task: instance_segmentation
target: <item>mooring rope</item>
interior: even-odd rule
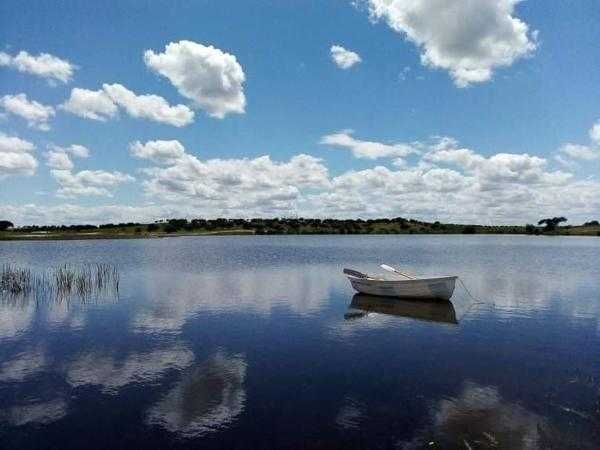
[[[460,277],[458,277],[458,280],[463,288],[467,293],[468,295],[472,300],[471,304],[470,304],[465,312],[462,316],[463,318],[466,317],[471,310],[471,308],[475,305],[483,304],[487,304],[486,302],[482,301],[474,296],[469,290],[464,283]]]
[[[460,277],[458,277],[458,280],[467,293],[475,302],[480,303],[486,303],[481,301],[480,300],[471,294],[471,293],[464,283]]]

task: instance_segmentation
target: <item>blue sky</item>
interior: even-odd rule
[[[482,1],[452,0],[442,16],[433,2],[373,0],[357,3],[346,1],[247,1],[225,6],[222,2],[154,1],[122,1],[110,6],[102,2],[3,2],[0,6],[0,50],[6,57],[0,63],[0,136],[7,142],[0,154],[0,203],[5,217],[18,223],[141,220],[170,216],[266,216],[309,215],[343,217],[403,216],[460,222],[519,223],[552,214],[566,215],[574,222],[600,217],[600,204],[595,198],[600,157],[600,143],[593,131],[600,118],[599,2]],[[119,111],[101,121],[82,117],[63,107],[77,88],[101,93]],[[245,98],[215,118],[215,110],[203,105],[205,93],[217,102],[224,88],[213,83],[237,71],[244,75],[234,95]],[[18,52],[26,52],[31,61],[46,53],[74,67],[66,83],[50,72],[19,66]],[[161,96],[171,109],[180,105],[184,124],[173,125],[173,118],[147,119],[152,105],[134,102],[141,95]],[[145,51],[166,57],[166,45],[174,44],[172,58],[182,57],[185,41],[200,53],[174,66],[147,63]],[[360,61],[345,69],[332,60],[333,44],[358,55]],[[197,75],[207,67],[201,54],[211,45],[225,66],[211,67],[206,78]],[[156,148],[173,150],[173,140],[183,147],[185,156],[167,159]],[[66,155],[71,165],[49,167],[49,151]],[[36,161],[35,168],[15,164],[17,152],[29,154]],[[182,93],[182,84],[171,79],[175,70],[196,93]],[[76,156],[68,148],[74,144],[89,148],[89,157]],[[102,85],[122,85],[131,95],[104,90]],[[45,106],[53,111],[44,121],[35,112]],[[137,141],[147,150],[134,156],[131,145]],[[455,75],[467,65],[470,75]],[[420,20],[410,23],[410,12]],[[255,159],[267,154],[268,162]]]

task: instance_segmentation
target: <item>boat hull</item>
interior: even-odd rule
[[[449,300],[452,296],[455,288],[456,276],[433,278],[424,279],[396,280],[380,280],[368,278],[360,278],[347,276],[353,288],[360,293],[378,296],[392,297],[408,299]]]

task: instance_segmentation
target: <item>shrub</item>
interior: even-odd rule
[[[539,221],[537,225],[544,225],[545,223],[545,230],[548,231],[554,231],[559,224],[567,221],[567,218],[561,216],[561,217],[546,218]]]
[[[170,223],[164,227],[164,231],[167,233],[172,233],[177,232],[179,228]]]
[[[170,219],[167,224],[175,228],[175,232],[178,229],[185,227],[188,223],[187,219]]]
[[[468,225],[462,228],[462,234],[476,234],[476,228],[472,225]]]

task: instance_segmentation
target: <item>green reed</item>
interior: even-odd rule
[[[85,300],[93,296],[106,295],[118,295],[119,283],[119,274],[117,269],[114,265],[103,263],[94,263],[77,265],[69,264],[64,264],[55,268],[50,268],[43,272],[35,272],[28,268],[21,267],[11,264],[5,264],[0,267],[0,296],[4,298],[33,298],[37,300],[45,298],[52,298],[60,300],[68,299],[75,296]]]

